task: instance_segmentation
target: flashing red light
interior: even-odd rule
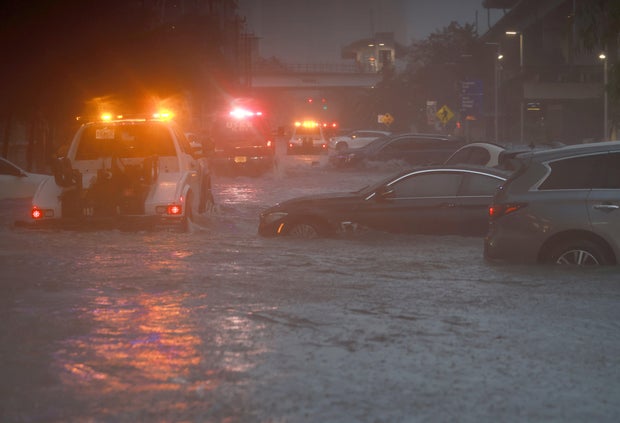
[[[180,205],[169,205],[167,208],[167,214],[170,215],[181,215],[182,213],[182,206]]]
[[[43,213],[42,210],[38,209],[37,207],[33,207],[33,208],[31,211],[31,217],[34,219],[39,219],[43,217]]]

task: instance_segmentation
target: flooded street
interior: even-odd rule
[[[189,233],[151,232],[30,230],[13,226],[14,217],[29,204],[4,200],[0,233],[1,301],[0,350],[0,421],[5,422],[415,422],[481,421],[614,422],[620,418],[620,280],[617,268],[585,269],[492,265],[482,259],[482,238],[395,235],[369,232],[332,239],[304,240],[260,238],[257,234],[258,212],[278,201],[302,194],[358,189],[391,173],[393,169],[341,171],[289,158],[274,173],[258,177],[215,176],[213,188],[219,210],[211,220],[197,220]]]

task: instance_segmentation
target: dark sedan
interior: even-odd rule
[[[367,228],[397,233],[440,234],[451,234],[475,236],[485,236],[488,224],[488,208],[495,190],[508,176],[507,172],[497,169],[468,166],[435,166],[417,168],[400,173],[378,183],[355,192],[314,195],[290,199],[261,212],[258,233],[263,236],[286,235],[307,238],[332,235],[357,229]]]
[[[330,157],[330,163],[337,167],[348,167],[373,162],[399,161],[410,166],[442,164],[452,153],[465,144],[464,140],[458,138],[436,134],[400,133],[379,138],[360,148],[347,149],[336,153]]]

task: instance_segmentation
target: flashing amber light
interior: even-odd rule
[[[39,219],[43,217],[43,211],[36,207],[33,207],[31,211],[31,217],[34,219]]]
[[[105,121],[109,121],[112,120],[112,114],[110,113],[103,113],[101,116],[101,120]]]
[[[168,110],[163,110],[153,113],[152,117],[156,119],[165,120],[169,120],[173,119],[174,115],[174,113]]]
[[[169,205],[167,208],[167,214],[170,215],[181,215],[182,213],[182,206],[180,205]]]
[[[299,122],[299,121],[294,123],[296,127],[313,128],[318,127],[320,126],[318,122],[314,121],[307,121]]]

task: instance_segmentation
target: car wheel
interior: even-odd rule
[[[581,266],[590,265],[609,265],[614,261],[610,259],[606,251],[598,244],[589,240],[574,240],[559,243],[552,247],[548,256],[548,262],[553,264],[568,265],[577,265]]]
[[[296,223],[287,231],[287,236],[297,238],[310,239],[314,239],[320,237],[320,233],[317,226],[313,224],[304,222]]]

